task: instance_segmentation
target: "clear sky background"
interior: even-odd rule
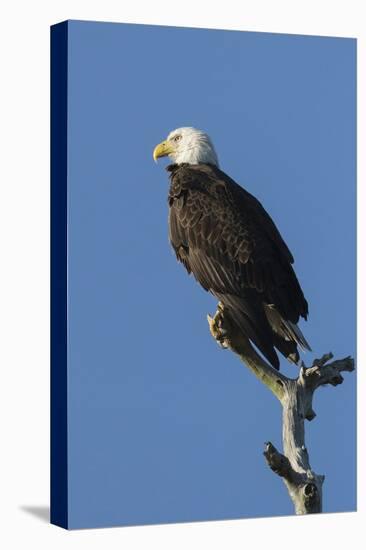
[[[209,334],[205,313],[215,311],[216,302],[178,264],[167,240],[167,202],[168,180],[164,160],[155,166],[151,151],[174,127],[193,126],[207,131],[215,144],[221,168],[260,200],[273,218],[295,258],[295,269],[309,303],[310,319],[301,326],[315,353],[304,356],[306,364],[330,349],[336,356],[355,355],[356,279],[355,91],[356,41],[345,39],[83,22],[69,22],[69,274],[69,519],[71,528],[288,515],[294,511],[283,481],[269,470],[262,454],[267,439],[281,449],[281,406],[232,353],[220,350]],[[343,386],[319,389],[315,397],[316,419],[305,427],[312,468],[326,477],[324,488],[324,512],[350,511],[356,509],[356,374],[346,374]],[[283,360],[280,365],[285,374],[296,377],[297,369]]]

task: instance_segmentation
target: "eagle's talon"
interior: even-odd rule
[[[228,332],[223,326],[224,319],[223,318],[222,312],[218,309],[213,317],[207,314],[207,318],[209,325],[209,327],[211,334],[216,341],[218,345],[224,349],[226,349],[230,346],[228,346],[227,338]]]
[[[225,349],[225,351],[229,347],[226,340],[220,341],[217,340],[217,343],[221,349]]]
[[[228,334],[226,330],[220,330],[217,334],[215,338],[217,343],[221,348],[226,349],[229,347],[227,338],[227,334]]]

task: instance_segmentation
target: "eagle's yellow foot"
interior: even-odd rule
[[[212,318],[208,313],[207,318],[211,334],[216,341],[223,349],[227,349],[229,347],[227,337],[228,334],[224,327],[224,308],[220,301],[217,310],[214,316]]]

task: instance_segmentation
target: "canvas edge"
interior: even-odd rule
[[[51,257],[51,335],[51,434],[50,465],[51,469],[50,484],[50,523],[68,529],[68,472],[67,449],[67,104],[68,28],[68,21],[51,26],[51,65],[50,69],[51,83],[51,186]]]

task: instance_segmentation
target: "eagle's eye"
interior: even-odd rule
[[[175,141],[173,142],[177,142],[181,140],[181,135],[178,135],[174,136],[173,140]]]

